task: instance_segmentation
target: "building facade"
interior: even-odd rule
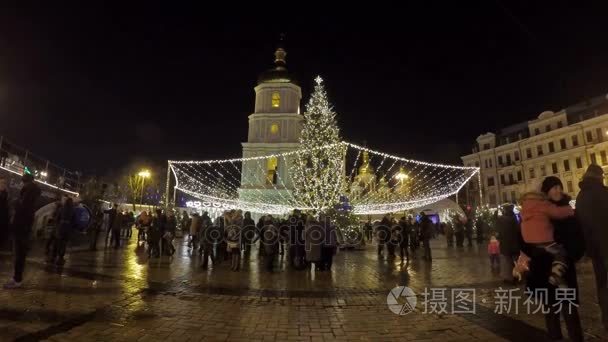
[[[299,149],[299,140],[303,122],[303,117],[300,113],[300,104],[302,96],[301,89],[289,74],[286,67],[286,51],[280,47],[275,51],[275,67],[260,74],[255,90],[255,106],[254,111],[249,117],[248,141],[242,143],[243,151],[243,158],[275,155]],[[262,196],[268,201],[273,202],[273,197],[278,201],[287,196],[286,192],[290,192],[293,186],[289,173],[290,165],[290,158],[281,158],[271,157],[266,159],[243,161],[241,173],[241,185],[239,191],[239,198],[246,201],[254,201]]]
[[[461,157],[464,165],[480,167],[480,180],[484,204],[495,206],[508,202],[516,203],[523,193],[530,191],[539,191],[542,180],[547,176],[558,176],[562,181],[565,192],[575,198],[579,191],[578,184],[581,180],[584,172],[589,165],[594,163],[608,170],[608,95],[603,95],[556,112],[546,111],[540,114],[536,119],[508,127],[496,133],[486,133],[478,137],[472,153]],[[480,193],[475,181],[465,189],[470,194]]]

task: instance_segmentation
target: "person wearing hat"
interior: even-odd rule
[[[28,248],[29,238],[34,220],[34,215],[37,208],[37,203],[41,193],[40,188],[34,183],[34,178],[31,174],[26,172],[22,177],[23,186],[20,192],[19,198],[16,204],[12,224],[12,230],[14,241],[14,256],[15,260],[13,277],[4,285],[4,289],[12,289],[21,287],[22,283],[23,275]]]
[[[580,190],[576,202],[576,216],[582,228],[584,237],[586,244],[586,254],[591,258],[595,275],[598,300],[601,310],[602,321],[605,329],[608,330],[608,216],[608,190],[603,183],[604,176],[602,168],[598,165],[592,164],[588,168],[579,184]]]
[[[560,310],[566,324],[569,339],[573,341],[584,341],[580,318],[577,309],[579,304],[578,297],[578,285],[575,264],[584,254],[584,242],[578,222],[574,216],[562,219],[552,219],[551,223],[554,230],[554,239],[556,243],[563,246],[565,252],[567,267],[563,277],[566,287],[575,290],[577,294],[573,302],[577,305],[573,305],[567,310]],[[563,338],[560,323],[559,299],[554,286],[550,285],[549,278],[555,257],[550,254],[528,249],[524,245],[525,253],[532,255],[529,266],[530,272],[527,277],[526,288],[533,293],[546,290],[546,308],[543,312],[548,333],[551,338],[557,340]],[[558,207],[565,207],[570,208],[570,197],[563,193],[563,186],[561,180],[553,175],[544,179],[541,186],[541,193],[546,196],[547,200]]]
[[[497,237],[500,242],[500,251],[503,256],[502,260],[503,268],[502,266],[503,280],[507,283],[513,283],[514,281],[512,274],[513,266],[519,255],[520,251],[520,226],[514,212],[514,206],[511,204],[506,204],[502,206],[502,215],[498,217],[496,223]]]

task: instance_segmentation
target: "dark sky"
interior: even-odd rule
[[[283,2],[262,2],[255,11],[230,2],[228,8],[190,7],[169,1],[162,6],[124,1],[118,6],[61,7],[53,2],[54,7],[0,8],[0,133],[44,156],[73,169],[101,173],[121,166],[138,157],[162,162],[168,159],[233,157],[241,155],[240,143],[246,140],[247,116],[253,111],[255,83],[259,73],[272,66],[273,54],[280,31],[287,34],[288,69],[299,78],[306,100],[315,74],[323,75],[345,139],[396,154],[437,161],[458,162],[458,155],[469,150],[476,137],[481,133],[536,117],[542,110],[555,110],[608,91],[607,1],[520,2],[487,0],[466,2],[426,1],[400,8],[378,2],[356,5],[351,1],[349,11],[304,3],[293,9]]]

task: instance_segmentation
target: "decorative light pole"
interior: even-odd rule
[[[143,197],[144,193],[145,183],[146,178],[150,178],[151,176],[151,174],[149,170],[145,169],[138,173],[138,176],[141,177],[142,181],[142,185],[140,199],[140,205],[143,205]]]

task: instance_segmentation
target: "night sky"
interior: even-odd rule
[[[279,33],[286,32],[287,66],[302,85],[305,103],[316,74],[323,76],[345,139],[394,154],[428,160],[460,163],[459,156],[469,151],[477,135],[536,117],[543,110],[556,110],[608,91],[607,1],[550,1],[543,5],[490,0],[463,2],[430,1],[398,8],[376,2],[361,7],[351,2],[349,12],[299,2],[297,9],[280,2],[261,2],[256,10],[241,7],[234,1],[229,8],[189,7],[168,1],[164,7],[148,4],[77,8],[70,6],[19,8],[0,8],[0,134],[70,168],[100,175],[138,158],[164,163],[168,159],[202,159],[240,157],[241,143],[247,139],[247,116],[253,112],[255,83],[260,72],[271,67]]]

